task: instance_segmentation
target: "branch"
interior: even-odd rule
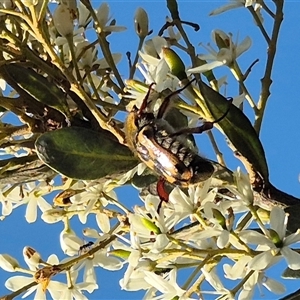
[[[262,87],[259,101],[257,105],[258,109],[258,112],[254,126],[257,133],[261,132],[260,131],[264,113],[266,107],[267,101],[270,95],[270,87],[272,83],[271,75],[275,56],[276,52],[276,48],[279,34],[281,24],[283,20],[283,0],[275,1],[276,5],[276,15],[273,28],[271,41],[270,41],[268,50],[267,55],[267,60],[265,72],[264,76],[261,81]]]

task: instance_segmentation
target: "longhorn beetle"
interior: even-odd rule
[[[125,121],[125,126],[126,140],[130,149],[137,155],[139,159],[169,183],[185,187],[204,181],[211,177],[215,170],[214,166],[210,160],[202,157],[196,152],[191,149],[188,145],[184,134],[191,133],[201,133],[207,130],[212,129],[214,124],[222,120],[227,114],[230,108],[230,102],[227,110],[222,117],[212,122],[204,122],[201,127],[183,129],[177,132],[164,118],[165,113],[170,103],[171,97],[178,94],[194,81],[194,79],[182,88],[170,93],[164,100],[159,109],[156,118],[153,112],[147,110],[149,98],[153,84],[151,84],[139,110],[135,105]]]

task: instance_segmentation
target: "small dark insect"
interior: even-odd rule
[[[165,98],[158,111],[157,116],[147,110],[148,101],[151,91],[152,83],[140,108],[134,107],[127,117],[125,124],[125,130],[127,142],[129,147],[138,157],[143,162],[151,169],[171,184],[187,187],[206,180],[211,177],[215,170],[213,163],[208,159],[202,157],[195,151],[191,149],[188,145],[184,134],[193,133],[201,133],[207,130],[212,129],[214,124],[220,121],[225,117],[229,110],[230,103],[228,109],[222,117],[212,122],[205,122],[202,126],[195,128],[186,128],[176,132],[164,118],[165,113],[169,105],[171,97],[179,93],[192,83],[192,80],[184,87],[172,93]]]
[[[94,243],[95,242],[90,241],[89,242],[81,246],[80,245],[79,252],[80,253],[81,253],[85,251],[87,251],[87,249],[91,247]]]

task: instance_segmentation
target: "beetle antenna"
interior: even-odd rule
[[[163,118],[164,115],[167,110],[168,107],[170,103],[170,101],[173,96],[178,94],[184,90],[191,84],[196,80],[195,78],[190,81],[183,87],[171,93],[166,97],[165,98],[159,109],[157,116],[157,119],[159,119]]]
[[[152,83],[151,83],[149,87],[146,95],[144,99],[143,100],[142,105],[141,105],[138,113],[139,115],[146,109],[148,100],[153,86],[157,84],[154,82]]]
[[[229,98],[228,103],[228,107],[225,113],[219,118],[211,122],[213,124],[217,123],[224,119],[227,115],[230,109],[231,105],[233,101],[233,98]]]
[[[225,113],[219,118],[213,121],[209,121],[205,122],[201,126],[193,128],[185,128],[169,135],[170,136],[178,136],[182,134],[189,134],[202,133],[209,130],[213,128],[213,124],[217,123],[224,119],[227,115],[230,109],[233,99],[231,98],[228,102],[228,107]]]

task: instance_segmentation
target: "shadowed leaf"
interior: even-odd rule
[[[241,110],[232,104],[229,111],[223,120],[217,123],[222,129],[227,137],[239,153],[246,158],[255,171],[260,174],[268,183],[268,176],[269,178],[268,168],[263,147],[257,134],[249,120]],[[227,110],[229,105],[228,100],[203,82],[199,82],[200,86],[200,91],[202,94],[208,108],[215,119],[222,117]]]
[[[8,64],[1,67],[3,71],[9,74],[11,80],[13,80],[17,85],[31,96],[36,100],[42,103],[59,111],[67,117],[70,118],[70,114],[66,100],[65,93],[61,90],[53,83],[49,81],[43,76],[34,71],[33,69],[24,67],[18,64],[12,63],[13,64]]]
[[[97,132],[79,127],[69,127],[58,130],[42,134],[37,140],[35,145],[39,157],[42,161],[55,170],[71,178],[82,179],[88,180],[101,178],[105,176],[122,173],[127,171],[137,165],[136,159],[128,148],[109,138],[101,132]]]

